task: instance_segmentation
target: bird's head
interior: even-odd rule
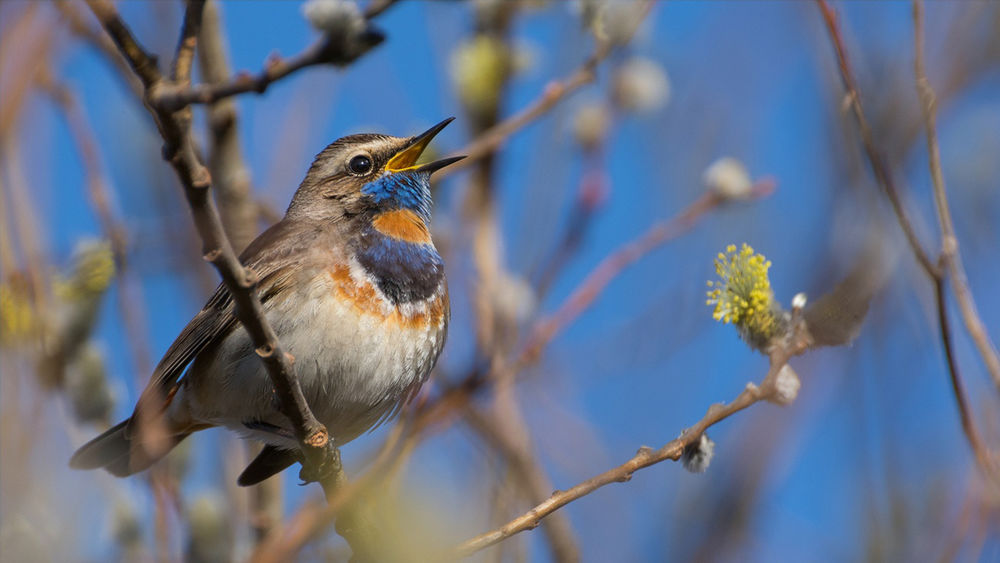
[[[465,157],[462,156],[446,158],[418,165],[417,161],[432,139],[455,118],[448,118],[420,134],[412,137],[395,137],[377,134],[357,134],[341,138],[328,146],[317,156],[286,212],[288,217],[338,221],[354,218],[364,218],[377,221],[380,216],[395,216],[394,220],[420,221],[425,225],[430,219],[431,201],[429,180],[432,173]]]

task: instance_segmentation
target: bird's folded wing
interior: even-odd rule
[[[232,296],[226,287],[220,284],[203,309],[189,322],[169,348],[155,369],[137,407],[162,409],[167,405],[178,387],[185,369],[202,351],[222,338],[238,326]],[[281,292],[291,280],[296,249],[290,245],[273,245],[276,238],[289,235],[286,221],[282,221],[267,230],[251,243],[240,257],[242,263],[253,270],[259,279],[258,287],[261,301],[265,303]]]

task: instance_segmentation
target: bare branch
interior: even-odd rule
[[[972,449],[979,468],[987,479],[993,480],[996,485],[1000,485],[1000,472],[993,457],[984,443],[972,417],[972,413],[962,380],[954,353],[951,338],[950,325],[945,297],[944,279],[935,280],[935,295],[941,339],[949,371],[951,384],[959,411],[962,429]]]
[[[851,107],[861,135],[866,154],[876,179],[890,201],[894,212],[915,257],[925,272],[931,277],[938,276],[938,267],[921,244],[912,225],[890,169],[885,163],[881,153],[877,150],[869,123],[864,113],[856,81],[852,72],[838,25],[836,15],[825,0],[816,0],[819,7],[836,52],[840,73],[847,96],[847,101]]]
[[[230,81],[207,83],[192,85],[188,82],[178,82],[166,85],[151,96],[151,102],[162,111],[172,112],[193,104],[210,104],[235,95],[251,92],[261,94],[272,84],[298,71],[311,66],[328,65],[344,66],[352,62],[382,42],[384,38],[381,32],[369,26],[356,37],[344,37],[325,35],[302,52],[289,58],[274,55],[266,61],[263,68],[255,75],[245,72],[240,73]],[[378,15],[393,3],[383,1],[372,5],[365,14],[366,20]]]
[[[539,96],[525,108],[501,122],[489,128],[457,153],[467,155],[464,160],[443,169],[438,173],[439,178],[448,175],[475,162],[499,148],[510,136],[549,111],[565,98],[582,87],[594,81],[596,67],[607,54],[606,49],[588,58],[583,65],[564,79],[550,81]]]
[[[945,280],[944,264],[948,259],[948,246],[957,246],[952,230],[950,243],[946,234],[942,244],[945,248],[938,263],[931,263],[929,257],[916,238],[910,222],[888,170],[883,163],[875,146],[869,126],[861,105],[860,95],[851,72],[843,40],[838,27],[836,15],[825,0],[816,0],[822,14],[837,55],[842,79],[848,91],[856,120],[861,130],[865,149],[877,180],[892,203],[897,219],[907,236],[911,249],[926,274],[934,284],[937,302],[938,322],[940,326],[942,343],[964,434],[973,451],[976,462],[986,478],[995,480],[999,477],[991,455],[986,449],[974,422],[955,359],[943,293]],[[921,48],[922,40],[919,36],[920,32],[916,31],[918,37],[917,46]],[[915,16],[915,25],[920,25],[920,18]],[[943,198],[943,182],[940,194]]]
[[[215,195],[225,229],[235,249],[245,248],[257,233],[258,209],[251,190],[250,172],[242,153],[239,138],[239,126],[236,105],[232,99],[224,99],[209,105],[207,111],[209,145],[208,150],[208,166],[213,179]],[[202,80],[208,83],[220,83],[226,81],[230,74],[227,40],[222,27],[219,2],[211,1],[206,4],[199,41],[198,55]],[[281,219],[279,214],[271,223]]]
[[[656,223],[638,238],[624,245],[608,256],[585,278],[555,312],[537,322],[522,355],[522,361],[533,361],[548,342],[592,304],[609,283],[627,267],[658,247],[690,230],[703,216],[727,201],[713,192],[705,192],[702,196],[673,218]],[[750,197],[755,199],[767,196],[774,191],[774,183],[770,180],[761,180],[753,186]]]
[[[600,40],[593,53],[574,71],[563,79],[550,81],[536,99],[519,112],[485,130],[457,153],[467,155],[464,160],[438,172],[438,177],[443,177],[469,165],[492,153],[498,148],[512,135],[549,111],[568,96],[596,79],[596,69],[614,50],[615,45]],[[638,28],[638,23],[645,19],[654,3],[647,0],[638,11],[638,19],[632,33]],[[619,44],[626,44],[632,38],[630,34],[619,39]]]
[[[53,4],[65,20],[71,32],[89,43],[102,53],[117,69],[120,77],[125,81],[129,88],[137,98],[141,99],[143,92],[142,84],[135,75],[131,73],[127,62],[110,39],[99,29],[95,29],[85,21],[84,16],[80,11],[77,2],[67,1],[60,1]]]
[[[790,358],[806,351],[811,344],[803,323],[798,323],[789,342],[771,353],[769,370],[759,386],[750,382],[730,404],[713,404],[702,419],[682,432],[680,436],[656,450],[642,446],[634,456],[622,464],[582,482],[565,491],[557,491],[543,502],[501,527],[470,539],[455,548],[455,556],[465,557],[523,531],[533,529],[547,516],[569,503],[581,498],[606,485],[630,480],[634,472],[667,460],[679,460],[685,448],[697,442],[708,428],[722,420],[759,402],[776,398],[775,382],[778,374]]]
[[[198,158],[188,129],[170,113],[151,107],[150,111],[156,120],[165,143],[164,155],[173,167],[182,185],[198,231],[204,246],[203,256],[214,265],[234,299],[236,315],[251,337],[272,381],[283,412],[290,420],[309,463],[320,463],[325,457],[328,434],[309,409],[293,370],[293,359],[281,348],[273,329],[265,318],[257,291],[255,275],[240,263],[223,229],[218,211],[209,195],[210,176]],[[143,83],[146,97],[164,82],[154,60],[139,44],[125,25],[114,6],[107,0],[88,0],[88,5]],[[201,2],[193,2],[188,8],[200,8]],[[191,36],[197,36],[196,30],[192,30]],[[184,21],[196,21],[187,17]]]
[[[923,18],[922,1],[913,0],[914,35],[915,45],[915,73],[916,85],[920,98],[928,149],[928,158],[934,194],[934,200],[942,235],[942,258],[951,278],[951,285],[955,298],[959,305],[966,328],[977,348],[995,385],[1000,391],[1000,357],[980,317],[970,288],[962,261],[947,198],[936,131],[936,95],[927,78],[924,61]]]

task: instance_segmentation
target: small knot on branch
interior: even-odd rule
[[[257,285],[259,281],[259,277],[255,270],[246,266],[244,269],[244,276],[243,287],[249,288]]]
[[[207,262],[215,262],[222,254],[222,250],[218,248],[214,248],[209,250],[202,255],[203,260]]]
[[[321,427],[314,430],[304,441],[305,444],[314,448],[325,448],[329,440],[329,434],[325,427]]]
[[[203,190],[208,189],[211,185],[211,175],[206,167],[202,166],[198,166],[194,171],[192,179],[192,187],[196,189]]]

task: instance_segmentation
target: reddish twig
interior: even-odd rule
[[[961,427],[973,451],[977,464],[987,478],[994,479],[1000,486],[1000,473],[974,422],[971,409],[954,353],[943,280],[935,280],[935,296],[940,332],[940,336],[950,376],[950,381],[959,411]]]
[[[836,53],[841,77],[847,94],[847,98],[857,122],[866,154],[876,179],[888,198],[899,223],[915,257],[923,269],[930,277],[938,276],[938,267],[923,247],[910,220],[890,169],[885,163],[881,153],[877,150],[869,123],[864,113],[858,88],[846,52],[837,22],[836,14],[829,6],[825,0],[816,0],[821,12]]]
[[[700,218],[727,201],[713,192],[707,192],[673,218],[656,223],[636,239],[624,245],[608,256],[585,278],[555,312],[536,323],[522,354],[521,362],[530,362],[537,358],[542,348],[592,304],[610,282],[626,268],[656,248],[690,230]],[[768,178],[757,182],[752,188],[750,197],[755,199],[767,196],[774,191],[774,182]]]

